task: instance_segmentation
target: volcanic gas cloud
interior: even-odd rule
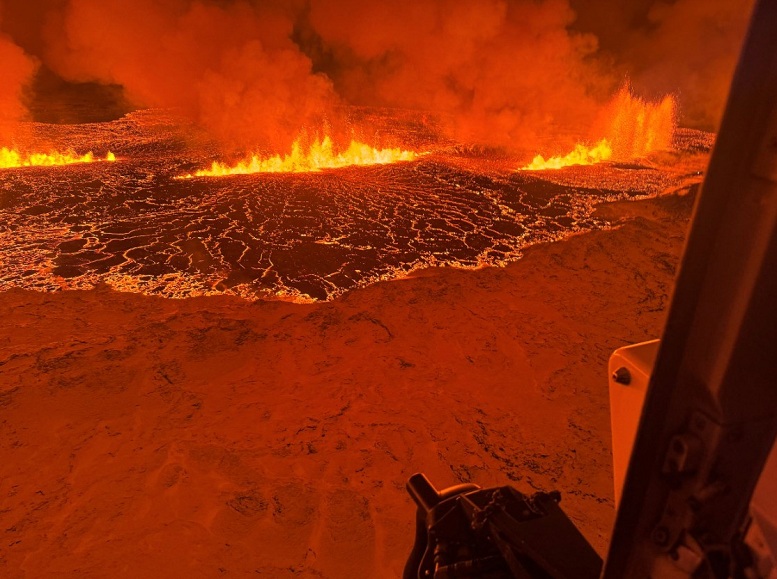
[[[652,127],[657,116],[672,117],[675,104],[662,95],[682,94],[685,119],[703,129],[712,128],[723,101],[723,90],[748,12],[723,1],[681,0],[670,5],[657,0],[626,8],[614,0],[585,3],[574,0],[497,0],[417,1],[312,0],[305,2],[234,0],[136,0],[36,0],[0,5],[0,53],[5,71],[0,95],[5,127],[0,145],[14,150],[8,128],[24,117],[23,90],[39,65],[70,81],[94,81],[120,85],[136,106],[165,108],[193,121],[218,143],[222,154],[211,174],[293,166],[295,171],[315,162],[297,160],[332,142],[332,159],[355,154],[351,142],[359,143],[358,158],[387,158],[409,147],[349,118],[347,104],[422,110],[437,115],[442,133],[459,141],[501,146],[530,155],[545,151],[573,163],[642,155],[663,146]],[[620,101],[612,129],[592,133],[613,100]],[[657,104],[650,111],[626,91],[617,92],[625,77],[632,79],[635,94]],[[340,166],[338,160],[317,164],[322,167]]]

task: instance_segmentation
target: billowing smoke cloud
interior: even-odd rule
[[[5,4],[7,36],[0,36],[4,81],[0,86],[3,114],[17,120],[24,112],[19,95],[35,64],[16,43],[67,80],[118,83],[138,106],[171,107],[199,123],[219,140],[242,148],[287,151],[291,141],[304,131],[315,132],[337,120],[338,103],[408,107],[442,114],[458,138],[530,149],[550,138],[561,149],[588,129],[627,79],[639,95],[655,100],[668,92],[679,96],[681,124],[713,129],[718,122],[752,0],[633,0],[391,0],[132,0],[30,0]]]
[[[23,92],[25,87],[32,79],[36,66],[35,61],[8,36],[0,32],[0,70],[2,70],[2,80],[0,84],[0,147],[10,144],[17,123],[26,116],[27,110],[23,102]],[[2,15],[2,4],[0,4],[0,15]]]
[[[666,91],[677,91],[680,95],[686,124],[715,128],[721,115],[748,20],[751,1],[731,2],[727,0],[713,0],[702,3],[689,0],[680,0],[672,4],[665,2],[658,3],[650,10],[649,17],[652,27],[636,38],[632,51],[632,61],[640,64],[634,75],[634,80],[640,86]],[[684,26],[684,22],[692,22],[693,26]]]
[[[284,150],[303,129],[318,130],[336,98],[329,81],[324,75],[312,73],[310,61],[290,39],[294,16],[286,7],[264,2],[261,7],[244,2],[228,2],[177,0],[162,2],[155,0],[71,0],[60,16],[62,34],[58,27],[52,25],[46,57],[47,64],[62,76],[72,80],[97,80],[124,85],[128,98],[144,106],[173,108],[199,122],[216,137],[228,143],[246,147],[261,145]]]
[[[618,83],[602,77],[592,57],[598,48],[594,36],[567,30],[576,17],[564,0],[533,1],[481,0],[396,0],[390,3],[353,0],[311,0],[309,23],[327,49],[329,61],[336,64],[327,68],[341,94],[351,102],[426,109],[450,113],[460,137],[500,144],[512,144],[535,141],[542,134],[577,128],[590,121],[596,94],[604,84],[614,88]]]
[[[681,125],[714,130],[718,125],[754,0],[637,0],[626,2],[619,0],[570,0],[579,17],[573,27],[594,33],[600,40],[600,59],[610,59],[615,67],[629,77],[636,91],[652,98],[669,93],[677,94],[681,107]]]

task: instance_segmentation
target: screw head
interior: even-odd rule
[[[628,368],[624,367],[620,367],[613,372],[612,377],[613,381],[625,385],[629,385],[631,382],[631,374]]]

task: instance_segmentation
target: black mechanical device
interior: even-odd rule
[[[487,578],[597,579],[601,572],[602,560],[559,507],[561,498],[558,492],[538,492],[528,497],[510,486],[483,489],[473,484],[458,485],[438,492],[422,473],[410,477],[407,488],[417,507],[415,544],[405,568],[404,579],[447,579],[471,577]]]

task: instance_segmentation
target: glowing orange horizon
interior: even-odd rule
[[[6,169],[26,167],[43,167],[58,166],[85,163],[91,163],[101,161],[113,162],[117,159],[113,153],[108,152],[104,158],[97,158],[91,151],[83,155],[79,155],[71,150],[60,152],[54,151],[47,153],[22,153],[17,150],[4,147],[0,149],[0,169]]]
[[[377,149],[363,143],[353,140],[345,151],[336,153],[331,138],[327,136],[322,140],[315,142],[305,151],[298,140],[294,142],[290,153],[284,156],[262,157],[256,154],[250,155],[233,165],[214,161],[209,169],[204,169],[176,178],[189,179],[197,177],[220,177],[232,175],[242,175],[260,173],[291,173],[318,172],[325,169],[334,169],[357,165],[361,166],[411,161],[418,157],[418,153],[397,148]]]
[[[557,156],[546,159],[541,155],[535,156],[531,163],[519,169],[533,171],[555,169],[577,165],[590,165],[611,160],[628,160],[644,157],[653,152],[671,149],[676,123],[677,102],[671,94],[656,102],[648,102],[633,95],[629,86],[624,86],[608,105],[607,115],[609,119],[605,137],[600,140],[592,147],[582,143],[577,144],[572,152],[562,156]]]

